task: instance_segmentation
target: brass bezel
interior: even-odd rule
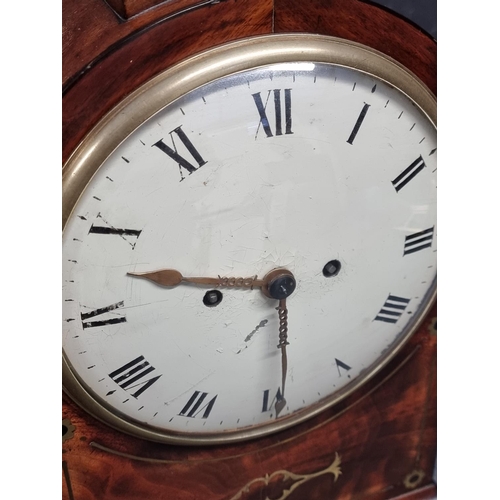
[[[410,99],[436,128],[437,117],[436,99],[427,87],[412,73],[396,61],[377,51],[354,42],[326,36],[307,34],[274,34],[243,39],[214,48],[189,58],[165,71],[143,85],[125,99],[102,119],[98,124],[84,139],[63,167],[63,229],[81,195],[98,169],[109,156],[125,139],[148,119],[169,104],[185,94],[211,81],[229,76],[245,70],[272,64],[290,62],[317,62],[346,67],[368,74],[393,86]],[[215,434],[183,434],[159,429],[125,419],[117,410],[115,414],[101,401],[92,396],[77,378],[63,352],[63,388],[75,402],[96,418],[123,432],[152,441],[185,445],[210,445],[237,442],[264,436],[283,430],[308,419],[339,402],[373,377],[395,356],[419,326],[435,300],[436,291],[435,279],[414,322],[400,337],[397,344],[379,361],[378,365],[340,392],[322,401],[289,417],[284,417],[276,421],[251,428]]]

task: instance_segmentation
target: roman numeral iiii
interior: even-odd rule
[[[396,323],[406,308],[410,300],[405,298],[389,295],[384,305],[377,315],[374,319],[375,320],[381,321],[389,323]]]

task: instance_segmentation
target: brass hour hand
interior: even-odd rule
[[[245,278],[223,277],[219,276],[215,278],[211,277],[184,277],[179,271],[172,269],[164,269],[156,271],[139,273],[137,272],[128,272],[127,274],[131,276],[147,279],[159,285],[167,287],[173,287],[183,283],[189,283],[224,287],[239,288],[248,288],[261,287],[267,284],[267,282],[259,279],[255,276]]]

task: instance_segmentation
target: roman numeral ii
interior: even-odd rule
[[[426,166],[422,156],[419,156],[416,160],[411,163],[403,172],[392,181],[392,183],[396,191],[398,192],[407,184]]]

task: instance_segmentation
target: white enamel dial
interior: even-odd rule
[[[404,340],[430,302],[436,280],[436,131],[433,123],[416,104],[397,89],[374,76],[332,64],[306,61],[267,65],[222,78],[190,91],[165,107],[125,138],[101,165],[74,206],[63,233],[63,354],[73,376],[100,408],[126,422],[169,439],[218,440],[220,436],[250,437],[277,429],[276,422],[291,423],[332,402],[369,377]],[[297,289],[287,298],[288,330],[286,385],[282,384],[282,353],[278,346],[278,300],[264,296],[262,290],[183,283],[169,287],[128,274],[175,268],[185,277],[263,277],[274,268],[284,268],[294,275]],[[204,296],[214,289],[223,295],[216,306],[205,305]],[[323,269],[332,260],[337,271],[331,276]]]

